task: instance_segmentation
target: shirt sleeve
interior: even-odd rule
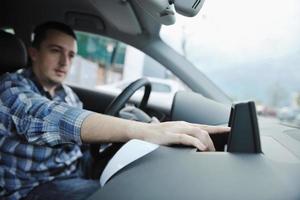
[[[73,143],[82,144],[80,135],[82,123],[86,117],[92,113],[92,112],[78,108],[73,107],[65,103],[60,103],[55,101],[51,101],[34,90],[34,89],[28,80],[20,77],[20,75],[14,74],[8,74],[3,77],[0,86],[1,113],[1,120],[4,125],[5,123],[10,134],[17,134],[23,136],[28,142],[43,145],[47,145],[52,146],[64,143]]]

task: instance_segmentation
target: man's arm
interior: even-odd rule
[[[0,99],[2,103],[2,109],[7,111],[1,121],[6,126],[9,132],[16,130],[16,133],[24,136],[29,142],[42,145],[45,144],[52,146],[63,143],[70,142],[81,144],[81,142],[88,143],[115,142],[124,142],[130,139],[140,139],[155,143],[164,145],[173,144],[181,144],[194,146],[201,150],[214,150],[213,144],[208,134],[227,132],[229,131],[229,127],[219,127],[200,125],[183,122],[167,122],[150,124],[122,119],[95,113],[72,107],[65,104],[51,101],[37,94],[30,88],[25,80],[16,75],[4,77],[0,89]]]
[[[115,142],[124,142],[133,139],[139,139],[163,145],[178,144],[193,146],[203,151],[214,151],[215,149],[209,134],[215,134],[227,132],[231,129],[228,127],[221,127],[193,124],[185,122],[173,122],[155,123],[151,124],[127,120],[99,114],[92,114],[84,119],[81,129],[81,138],[83,142],[88,143]]]

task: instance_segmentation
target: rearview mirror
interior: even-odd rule
[[[173,2],[176,12],[180,14],[185,16],[192,17],[198,14],[204,3],[204,0],[173,0]]]
[[[143,9],[149,14],[157,21],[161,24],[167,25],[171,25],[175,23],[175,11],[180,14],[185,16],[192,17],[199,13],[200,9],[201,9],[204,2],[204,0],[135,0],[139,6]]]

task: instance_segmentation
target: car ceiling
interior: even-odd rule
[[[30,34],[34,26],[44,21],[53,20],[66,22],[74,28],[78,30],[86,31],[108,35],[117,39],[125,40],[129,39],[134,42],[134,38],[139,37],[144,37],[158,35],[160,28],[160,24],[155,21],[145,12],[144,12],[134,0],[76,0],[28,0],[24,1],[12,0],[0,0],[0,10],[1,16],[0,23],[0,27],[11,27],[15,29],[16,34],[24,40],[28,44],[30,40]],[[12,14],[14,13],[19,13],[16,15]]]

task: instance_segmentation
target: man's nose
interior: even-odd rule
[[[66,66],[70,65],[70,60],[69,56],[65,53],[61,53],[60,58],[59,62],[60,61],[59,65],[60,63],[60,66]]]

